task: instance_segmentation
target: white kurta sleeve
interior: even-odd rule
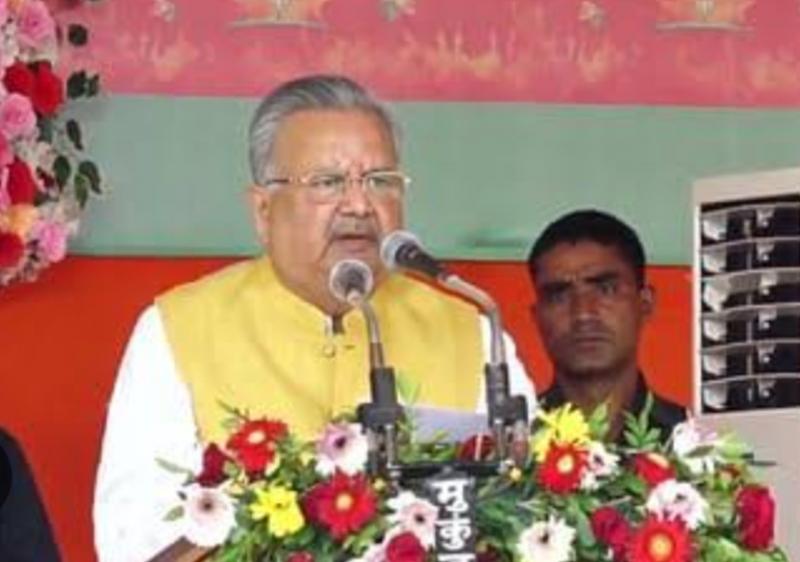
[[[525,368],[517,354],[516,347],[512,339],[508,334],[504,332],[503,337],[508,365],[510,394],[525,396],[527,403],[529,416],[529,420],[532,420],[537,408],[537,400],[534,386],[532,380],[528,375]],[[491,331],[489,321],[485,316],[481,316],[481,329],[484,357],[489,358],[491,350]],[[487,413],[487,407],[485,395],[485,381],[481,372],[481,390],[476,408],[477,413]]]
[[[124,354],[109,406],[96,483],[93,512],[96,548],[100,562],[143,562],[179,538],[180,525],[163,520],[166,513],[180,502],[177,493],[185,477],[168,471],[157,464],[156,459],[162,459],[194,471],[201,465],[201,452],[188,390],[178,375],[157,308],[151,305],[139,318]]]

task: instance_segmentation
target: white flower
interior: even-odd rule
[[[714,431],[700,427],[694,419],[690,419],[675,426],[672,433],[672,447],[673,451],[693,474],[701,474],[713,472],[719,460],[719,455],[717,450],[719,442],[718,435]]]
[[[614,475],[618,468],[619,456],[610,452],[600,441],[591,441],[588,447],[587,467],[582,476],[581,484],[581,488],[585,490],[593,490],[597,489],[599,485],[598,478],[608,477]]]
[[[0,28],[0,64],[4,68],[11,66],[19,56],[20,50],[17,38],[17,31],[16,26],[10,22]]]
[[[407,531],[413,533],[426,548],[432,547],[435,542],[435,527],[438,516],[438,508],[427,500],[423,499],[408,491],[404,491],[388,500],[386,505],[394,512],[386,518],[391,523],[399,527],[398,532]]]
[[[694,530],[706,520],[706,514],[709,508],[708,503],[691,484],[679,482],[673,479],[669,479],[656,486],[651,492],[646,503],[646,510],[664,519],[677,519],[685,523],[689,529]]]
[[[202,547],[212,547],[222,544],[235,526],[235,507],[230,497],[217,488],[205,488],[195,483],[184,488],[185,498],[183,504],[184,513],[183,522],[184,526],[183,534],[189,542]]]
[[[363,433],[359,424],[337,423],[330,423],[325,429],[324,433],[317,442],[316,447],[317,455],[316,459],[317,463],[316,468],[318,473],[323,476],[329,476],[338,469],[348,475],[353,475],[365,469],[368,453],[368,445],[367,438]]]
[[[576,534],[575,529],[566,524],[563,519],[551,516],[547,521],[534,522],[530,527],[521,533],[517,547],[524,561],[529,562],[565,562],[570,559],[572,552],[572,543]]]

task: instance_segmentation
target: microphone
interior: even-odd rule
[[[489,320],[491,336],[490,359],[485,366],[485,388],[489,421],[498,447],[498,456],[502,459],[509,453],[505,438],[505,429],[508,424],[514,428],[512,440],[512,454],[520,462],[524,455],[523,446],[526,441],[527,425],[527,408],[524,396],[510,396],[510,385],[501,318],[499,307],[489,294],[478,287],[449,272],[434,258],[425,251],[417,237],[406,231],[398,230],[387,235],[382,242],[380,254],[384,265],[390,270],[401,268],[423,274],[443,286],[477,304]]]
[[[356,259],[344,259],[337,262],[332,268],[329,275],[329,288],[334,297],[346,304],[359,308],[364,315],[368,331],[370,347],[370,363],[373,368],[382,368],[384,363],[383,347],[376,315],[367,299],[372,290],[374,282],[372,271],[363,261]]]
[[[386,235],[381,244],[380,255],[383,263],[389,270],[404,269],[414,271],[432,279],[443,286],[477,304],[486,315],[490,322],[491,332],[491,364],[500,365],[505,363],[505,346],[502,336],[503,332],[499,308],[491,297],[483,290],[465,281],[456,275],[447,271],[441,263],[425,251],[419,239],[412,233],[402,230],[398,230]]]
[[[443,280],[450,275],[438,261],[425,251],[419,239],[412,233],[402,230],[397,230],[386,236],[381,243],[380,254],[383,263],[391,270],[399,268],[407,269],[421,273],[438,281]]]
[[[374,284],[374,279],[372,271],[364,262],[356,259],[343,259],[336,263],[331,270],[329,276],[329,288],[332,294],[340,301],[353,306],[359,306],[372,291]]]
[[[343,302],[359,309],[364,316],[369,340],[370,388],[371,402],[360,404],[357,408],[357,417],[366,430],[369,444],[369,463],[370,471],[376,474],[394,466],[397,460],[397,426],[404,413],[397,400],[396,383],[393,369],[385,364],[382,342],[377,317],[368,299],[374,284],[372,270],[362,261],[355,259],[343,259],[335,264],[329,273],[329,288],[334,297]]]

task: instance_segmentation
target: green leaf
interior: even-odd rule
[[[402,402],[407,405],[412,405],[416,403],[419,396],[420,388],[420,384],[405,376],[401,373],[397,373],[395,376],[396,380],[396,386],[399,397]]]
[[[96,194],[102,194],[101,186],[101,180],[98,168],[92,161],[84,160],[78,164],[78,174],[85,176],[89,182],[89,189]]]
[[[232,479],[236,477],[240,471],[238,466],[234,461],[226,460],[223,465],[223,474],[227,477]]]
[[[87,93],[89,79],[87,74],[84,70],[80,70],[72,73],[67,80],[67,94],[70,99],[76,99],[88,94]]]
[[[591,524],[589,518],[585,512],[579,508],[575,508],[573,512],[574,521],[578,539],[581,544],[585,546],[591,546],[595,544],[595,537],[591,528]]]
[[[193,478],[194,476],[193,472],[186,468],[180,466],[164,459],[156,458],[156,462],[161,468],[173,473],[185,475],[189,478]]]
[[[648,428],[650,415],[653,407],[654,402],[652,393],[648,392],[646,396],[645,404],[638,416],[638,421],[641,427]]]
[[[43,142],[52,143],[53,137],[53,119],[45,117],[40,117],[38,120],[38,125],[39,133],[38,140]]]
[[[727,459],[740,459],[752,454],[752,448],[750,447],[736,435],[729,433],[727,433],[722,436],[721,442],[718,447],[719,452]]]
[[[62,155],[60,155],[54,160],[53,168],[55,180],[58,185],[63,188],[67,183],[72,172],[70,163],[68,159]]]
[[[66,124],[66,134],[77,150],[83,150],[82,135],[80,126],[78,122],[73,119],[69,119]]]
[[[184,515],[184,510],[182,506],[176,506],[169,511],[164,517],[163,520],[167,522],[172,522],[181,519]]]
[[[648,445],[656,445],[660,442],[661,438],[661,429],[654,427],[648,430],[645,435],[645,440]]]
[[[603,439],[607,434],[610,428],[610,424],[608,418],[608,410],[607,403],[604,402],[596,408],[595,408],[588,420],[588,423],[592,436],[599,439]]]
[[[75,196],[81,208],[84,208],[88,200],[89,195],[90,183],[89,179],[84,174],[76,174],[73,181],[74,183],[74,188]]]

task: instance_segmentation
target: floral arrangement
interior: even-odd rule
[[[747,449],[734,438],[704,430],[692,419],[677,426],[670,437],[662,440],[658,429],[647,427],[648,412],[627,419],[623,445],[603,442],[608,426],[603,408],[588,418],[569,404],[561,408],[539,414],[524,464],[478,481],[475,517],[477,532],[477,560],[484,562],[514,561],[535,562],[749,562],[788,561],[784,553],[773,544],[774,502],[768,489],[752,480]],[[167,517],[183,525],[184,536],[197,546],[216,547],[215,561],[287,561],[420,562],[436,559],[433,551],[440,510],[421,493],[366,474],[367,441],[359,425],[346,420],[332,421],[314,443],[296,440],[283,422],[266,419],[252,420],[234,411],[231,436],[223,446],[211,443],[205,450],[201,473],[189,474],[180,504]],[[482,459],[492,454],[493,444],[489,436],[476,436],[459,445],[442,442],[414,443],[405,427],[399,453],[407,460]]]
[[[81,212],[91,195],[101,194],[101,178],[97,166],[83,155],[84,146],[80,124],[73,118],[58,118],[66,100],[95,96],[99,90],[99,77],[82,70],[73,72],[65,84],[54,68],[62,35],[72,46],[79,47],[87,42],[88,30],[80,24],[73,24],[63,31],[56,23],[47,5],[41,0],[0,0],[0,288],[18,280],[34,280],[42,270],[65,257],[68,238],[76,233]]]

